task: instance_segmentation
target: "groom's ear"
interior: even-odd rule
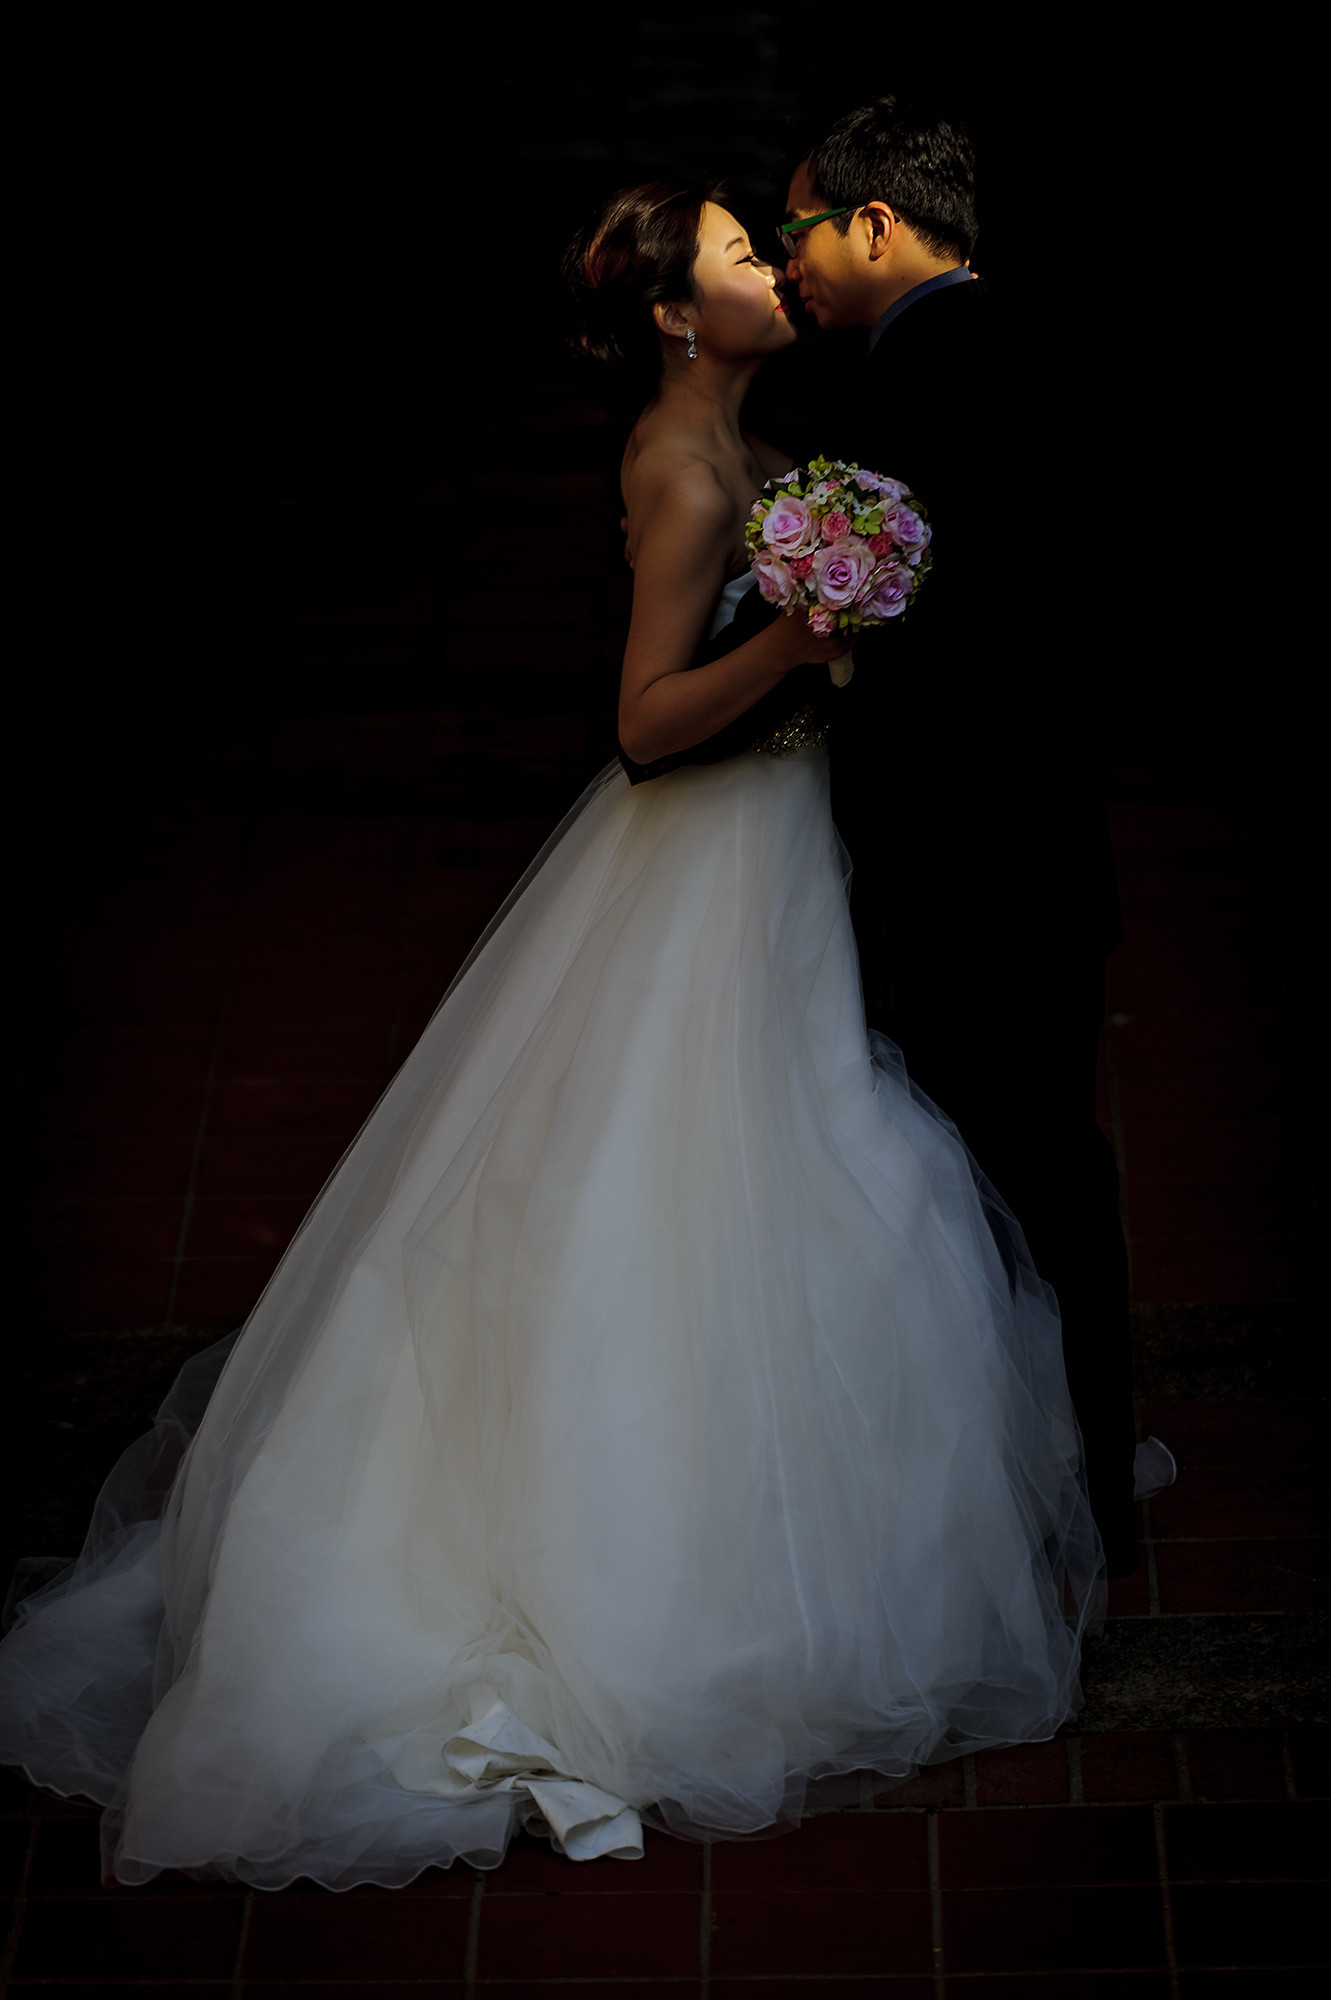
[[[889,206],[882,202],[874,201],[864,205],[860,212],[869,228],[869,261],[877,261],[889,251],[894,232],[898,225],[897,220]]]

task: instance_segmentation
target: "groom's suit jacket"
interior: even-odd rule
[[[983,1169],[1019,1217],[1038,1270],[1059,1297],[1068,1378],[1084,1436],[1091,1501],[1116,1574],[1135,1562],[1132,1480],[1134,1435],[1126,1265],[1113,1154],[1096,1124],[1096,1054],[1104,1003],[1104,956],[1119,939],[1118,909],[1102,799],[1086,752],[1086,694],[1109,646],[1131,643],[1117,606],[1127,580],[1097,575],[1091,463],[1068,319],[1047,298],[1011,332],[980,280],[922,294],[887,325],[854,384],[836,451],[910,483],[929,511],[935,564],[918,598],[897,621],[856,643],[853,679],[834,699],[831,750],[833,812],[852,859],[852,904],[869,1020],[902,1048],[911,1078],[955,1120]]]
[[[1061,449],[1064,350],[1039,346],[1039,329],[1010,332],[981,280],[923,294],[887,326],[850,387],[835,452],[907,483],[925,506],[933,532],[933,570],[903,616],[856,643],[853,681],[836,699],[832,744],[833,811],[853,863],[852,900],[870,1018],[933,1003],[933,989],[979,978],[988,983],[1071,953],[1106,953],[1118,940],[1118,913],[1102,805],[1088,764],[1084,722],[1095,600],[1079,594],[1075,560],[1083,505],[1075,454]]]

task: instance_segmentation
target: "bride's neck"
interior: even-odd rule
[[[669,369],[662,380],[654,408],[671,424],[706,430],[729,442],[740,442],[740,409],[760,363],[756,360],[729,364],[701,354],[696,362]]]

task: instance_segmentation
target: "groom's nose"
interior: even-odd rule
[[[787,262],[785,269],[785,274],[787,281],[793,284],[798,284],[800,276],[800,264],[797,256],[792,255]]]

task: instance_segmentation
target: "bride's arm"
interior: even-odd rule
[[[726,554],[736,537],[735,505],[708,466],[697,464],[677,468],[639,497],[641,518],[632,523],[634,580],[632,617],[621,678],[618,725],[620,743],[629,759],[645,764],[693,747],[742,715],[803,661],[828,661],[845,651],[846,640],[816,638],[802,617],[778,617],[767,629],[712,664],[689,670],[724,582]]]

